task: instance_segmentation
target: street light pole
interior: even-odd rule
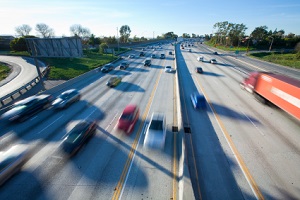
[[[118,26],[117,28],[117,36],[118,48],[118,54],[119,52],[119,41],[118,30]]]
[[[253,36],[250,35],[248,39],[247,48],[247,54],[249,51],[249,46],[250,38]]]
[[[272,37],[271,36],[269,37],[273,39],[272,40],[269,48],[269,53],[271,51],[274,38]]]

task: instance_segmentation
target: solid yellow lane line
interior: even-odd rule
[[[135,153],[136,149],[142,130],[144,124],[142,122],[139,127],[138,131],[130,150],[126,163],[124,167],[120,178],[114,192],[112,199],[114,200],[118,200],[120,197],[121,192],[124,186],[125,179],[128,173],[129,173],[129,169],[130,165],[133,160],[132,159]],[[145,121],[149,111],[158,85],[162,72],[162,70],[161,70],[158,77],[157,76],[156,82],[150,96],[141,120],[143,122]]]
[[[248,168],[247,167],[238,151],[225,127],[216,111],[213,106],[209,98],[201,84],[197,77],[196,80],[197,80],[199,87],[200,85],[201,90],[207,101],[214,114],[215,117],[221,129],[226,140],[235,156],[236,159],[250,186],[253,192],[257,199],[263,200],[264,198],[257,184],[254,179],[250,173]]]

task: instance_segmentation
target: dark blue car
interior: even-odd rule
[[[205,97],[197,92],[193,92],[195,93],[192,93],[190,97],[191,97],[191,99],[193,106],[195,109],[199,109],[202,108],[202,109],[206,108],[206,102]]]

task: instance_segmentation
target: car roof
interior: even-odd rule
[[[164,119],[164,114],[162,113],[154,112],[152,115],[151,120],[156,120],[163,121]]]
[[[41,95],[35,95],[19,101],[13,104],[16,105],[25,104],[36,99],[41,99],[45,98],[49,96],[48,94],[45,94]]]
[[[127,105],[124,110],[123,113],[123,114],[132,113],[136,110],[137,106],[138,105],[129,104],[131,105]]]
[[[63,94],[68,94],[78,91],[75,89],[69,89],[71,90],[67,90],[62,93]]]

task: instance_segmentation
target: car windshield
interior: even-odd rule
[[[1,159],[0,166],[0,172],[1,172],[8,166],[17,159],[18,155],[8,155],[10,156],[6,156],[6,157]]]
[[[64,99],[62,100],[68,99],[70,94],[68,93],[64,93],[60,95],[59,94],[59,98]]]
[[[66,142],[70,143],[74,143],[75,142],[80,138],[81,138],[82,134],[81,133],[83,132],[79,131],[75,131],[71,133],[67,136]]]
[[[152,120],[151,124],[150,125],[149,129],[154,130],[160,131],[158,130],[163,130],[163,121],[159,120]]]
[[[27,108],[25,107],[29,107],[25,104],[19,104],[21,105],[16,105],[12,108],[15,110],[21,110]]]
[[[122,114],[121,119],[124,120],[131,121],[132,119],[132,114]]]

